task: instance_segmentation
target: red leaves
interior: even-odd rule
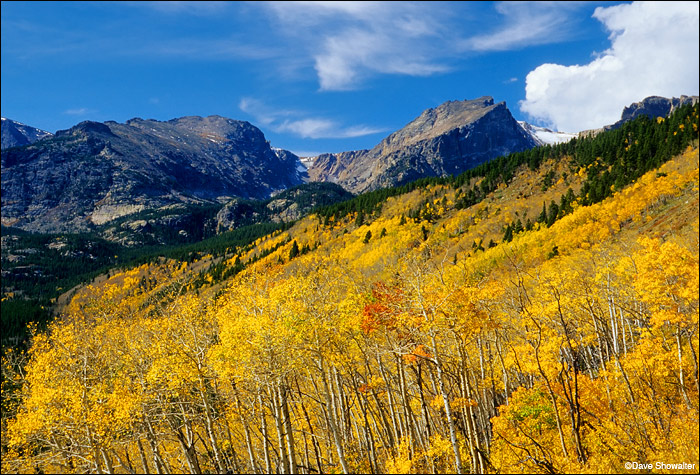
[[[398,287],[392,286],[388,286],[382,282],[375,282],[372,286],[372,303],[367,304],[363,309],[363,318],[360,325],[362,330],[365,334],[370,334],[380,327],[384,327],[389,330],[395,330],[397,317],[401,311],[403,300],[403,292]]]

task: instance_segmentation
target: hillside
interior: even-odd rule
[[[597,136],[505,156],[456,176],[427,178],[395,188],[374,191],[323,209],[289,227],[244,243],[193,250],[181,259],[163,258],[116,272],[76,293],[62,317],[34,336],[29,353],[8,353],[3,360],[3,471],[204,472],[304,473],[623,472],[626,462],[641,460],[696,463],[698,456],[698,105],[681,107],[667,119],[640,118]]]
[[[354,196],[337,185],[328,183],[309,183],[290,188],[266,200],[235,199],[224,205],[175,205],[155,210],[146,210],[116,219],[94,228],[91,233],[30,233],[14,228],[2,228],[2,343],[21,342],[26,338],[26,323],[44,324],[55,311],[54,305],[58,297],[69,289],[86,282],[113,268],[155,259],[159,256],[186,256],[190,249],[217,249],[222,242],[228,245],[243,245],[275,230],[288,228],[292,223],[315,209],[349,199]]]

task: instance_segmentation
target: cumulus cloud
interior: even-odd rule
[[[610,33],[611,47],[588,64],[567,66],[556,64],[542,64],[526,76],[526,99],[520,103],[520,109],[534,119],[556,129],[573,132],[600,127],[616,122],[625,106],[653,95],[669,97],[683,95],[697,95],[699,86],[699,34],[700,10],[698,2],[637,2],[609,7],[598,7],[592,16],[601,22]]]
[[[374,134],[386,131],[386,129],[362,125],[350,126],[344,126],[335,120],[318,117],[309,117],[301,111],[273,108],[256,99],[247,97],[239,101],[239,108],[254,117],[257,123],[269,127],[277,133],[289,133],[304,138],[318,139],[323,138],[351,138]]]

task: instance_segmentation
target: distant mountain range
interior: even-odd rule
[[[157,208],[178,204],[224,203],[236,197],[264,199],[276,192],[304,183],[306,179],[306,172],[295,155],[285,152],[275,152],[260,130],[249,123],[216,116],[205,117],[185,117],[165,122],[152,120],[132,119],[123,124],[112,122],[100,123],[87,121],[26,146],[6,149],[2,151],[2,224],[34,231],[83,231],[121,216],[150,208]]]
[[[180,118],[167,121],[132,119],[123,124],[111,121],[103,123],[87,121],[53,134],[4,118],[2,124],[2,224],[36,232],[73,232],[86,231],[124,216],[143,211],[195,205],[230,204],[218,216],[216,226],[223,229],[234,227],[238,221],[248,221],[245,200],[269,200],[281,191],[312,181],[335,183],[354,193],[403,184],[424,177],[457,174],[496,157],[542,145],[566,141],[578,135],[562,133],[516,121],[504,102],[496,103],[490,96],[471,100],[451,101],[427,110],[400,130],[383,139],[372,149],[320,155],[302,160],[291,152],[271,147],[261,131],[250,123],[217,116]],[[618,125],[639,115],[666,116],[681,104],[698,101],[697,96],[671,99],[651,97],[625,108]],[[291,210],[261,211],[254,207],[258,216],[295,216],[293,202],[285,202]],[[331,193],[330,199],[345,199],[337,189],[313,189],[314,202],[325,202],[319,194]]]

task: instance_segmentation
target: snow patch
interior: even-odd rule
[[[540,145],[554,145],[567,142],[574,138],[578,137],[578,133],[569,133],[556,131],[546,128],[532,125],[522,121],[518,121],[518,124]]]
[[[307,169],[311,167],[317,157],[300,157],[300,161],[303,166]]]

